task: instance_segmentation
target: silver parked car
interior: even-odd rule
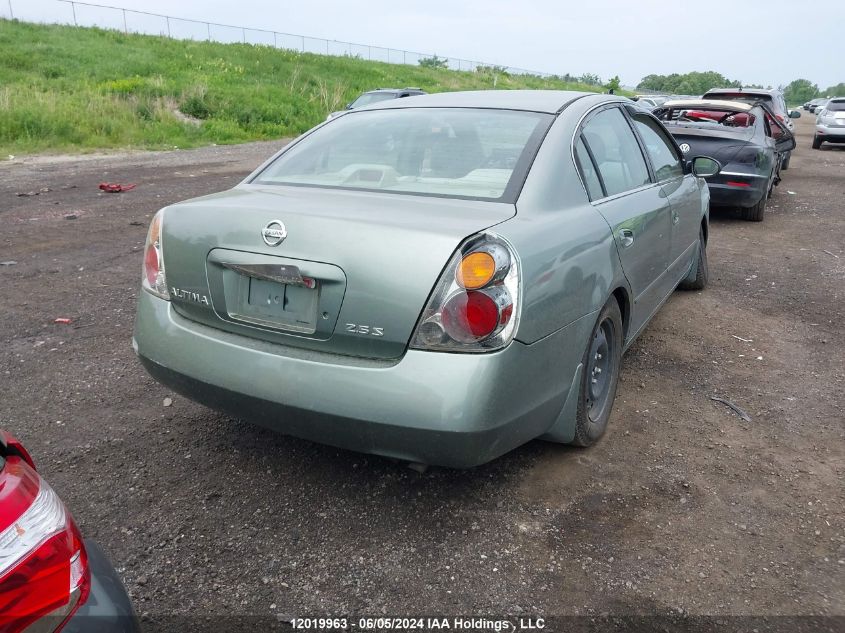
[[[838,144],[845,143],[845,97],[835,97],[828,100],[821,110],[817,110],[816,128],[812,145],[813,149],[820,149],[823,142]]]
[[[586,446],[601,438],[610,417],[623,353],[677,286],[700,289],[707,283],[708,190],[702,178],[720,169],[713,159],[684,157],[660,121],[622,97],[586,93],[544,91],[483,91],[409,97],[358,109],[319,125],[283,149],[232,190],[166,207],[156,214],[149,229],[133,344],[143,364],[160,382],[197,401],[286,433],[333,445],[417,462],[463,467],[484,463],[536,437]]]

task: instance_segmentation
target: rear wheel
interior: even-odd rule
[[[814,136],[812,144],[812,148],[815,149],[820,149],[821,145],[823,141],[817,136]]]
[[[744,220],[755,222],[761,222],[764,218],[764,214],[768,196],[764,194],[760,201],[752,207],[743,209],[742,216]]]
[[[577,406],[575,435],[571,443],[584,447],[592,445],[605,433],[616,394],[621,361],[623,334],[620,308],[615,298],[611,298],[601,311],[590,338],[583,361],[584,372]]]
[[[686,277],[679,283],[678,288],[682,290],[701,290],[706,287],[709,277],[709,269],[703,227],[699,235],[699,244],[698,255]]]
[[[791,159],[791,152],[787,154],[786,159],[782,161],[781,166],[781,170],[786,170],[789,168],[789,164]]]

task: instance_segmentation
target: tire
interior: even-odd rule
[[[745,221],[762,222],[764,219],[764,214],[768,196],[764,195],[758,203],[751,207],[743,209],[742,216]]]
[[[698,254],[691,267],[687,275],[678,285],[678,289],[683,290],[701,290],[706,287],[709,279],[709,266],[708,262],[703,227],[699,235],[699,245]]]
[[[589,339],[583,360],[584,373],[579,394],[576,415],[575,435],[571,444],[583,447],[593,445],[604,433],[607,427],[617,390],[621,361],[623,338],[623,329],[622,318],[619,306],[615,298],[611,298],[602,309]]]
[[[791,152],[790,152],[782,163],[780,169],[783,171],[788,170],[790,161],[791,159]]]
[[[817,136],[814,136],[812,143],[812,148],[815,149],[820,149],[823,141]]]

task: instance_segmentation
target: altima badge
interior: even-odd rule
[[[261,235],[264,242],[269,246],[277,246],[282,243],[287,236],[286,226],[279,220],[273,220],[266,225],[261,231]]]

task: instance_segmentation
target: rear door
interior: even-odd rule
[[[612,230],[624,272],[634,295],[634,303],[631,320],[631,332],[636,332],[649,317],[671,289],[668,285],[666,271],[669,262],[671,243],[671,210],[669,202],[660,185],[652,181],[647,165],[638,142],[625,116],[619,106],[613,105],[596,111],[583,124],[575,146],[576,158],[584,176],[594,206],[603,216]]]
[[[649,115],[629,108],[629,113],[653,168],[654,177],[669,201],[672,230],[669,264],[670,276],[677,279],[686,270],[697,245],[702,214],[701,203],[701,194],[697,179],[694,175],[685,173],[681,156],[674,142],[658,121]]]

